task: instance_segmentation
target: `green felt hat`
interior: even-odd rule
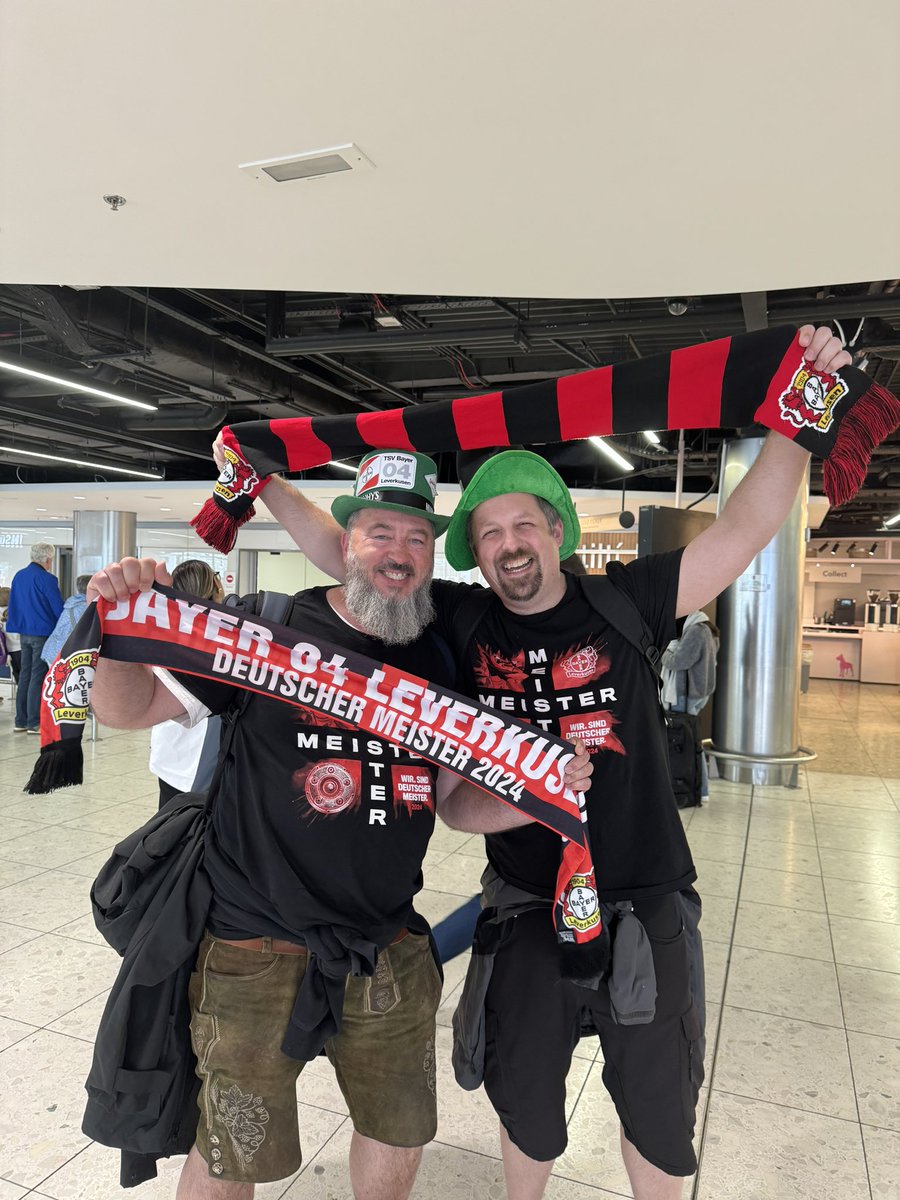
[[[529,451],[512,450],[499,453],[486,461],[474,475],[464,490],[459,503],[450,521],[445,544],[445,555],[451,566],[458,570],[472,569],[476,563],[468,543],[467,531],[469,514],[483,501],[505,494],[524,493],[543,498],[555,508],[562,522],[563,536],[559,551],[560,560],[573,554],[580,537],[580,527],[568,488],[561,477],[545,459]]]
[[[376,450],[366,455],[359,466],[352,495],[338,496],[331,505],[332,514],[341,526],[345,528],[351,513],[362,508],[379,508],[410,515],[421,515],[433,525],[436,539],[446,530],[450,518],[434,512],[434,504],[437,488],[437,466],[431,458],[423,454],[404,450]]]

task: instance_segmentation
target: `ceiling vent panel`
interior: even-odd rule
[[[355,144],[350,143],[337,146],[285,156],[239,164],[239,169],[246,172],[261,182],[280,184],[302,180],[307,181],[341,173],[371,169],[374,165]]]

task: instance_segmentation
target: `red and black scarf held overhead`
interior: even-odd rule
[[[37,795],[82,782],[82,737],[97,658],[158,666],[224,682],[276,700],[339,717],[465,779],[561,835],[562,847],[554,916],[559,942],[580,949],[574,959],[568,955],[571,977],[591,980],[602,972],[608,959],[608,940],[600,916],[583,796],[565,789],[561,775],[573,751],[568,743],[444,688],[321,639],[162,587],[155,587],[116,605],[102,599],[89,606],[46,676],[42,694],[40,758],[24,791]]]
[[[358,456],[373,448],[431,452],[549,443],[652,429],[739,428],[757,422],[783,435],[824,460],[824,486],[833,505],[847,502],[863,483],[872,450],[900,424],[900,402],[857,368],[847,367],[834,377],[806,365],[795,329],[781,327],[692,346],[661,355],[489,394],[355,415],[245,422],[223,431],[226,463],[210,499],[192,522],[201,538],[223,553],[232,550],[240,526],[254,515],[253,502],[273,472],[297,472],[330,461]]]

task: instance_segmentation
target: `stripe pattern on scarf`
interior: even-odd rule
[[[518,445],[530,446],[590,437],[634,433],[644,429],[740,428],[756,421],[792,440],[824,460],[825,489],[833,505],[849,501],[863,483],[872,450],[900,424],[900,402],[852,366],[831,377],[806,365],[796,329],[780,327],[678,349],[674,352],[483,395],[358,415],[245,422],[223,431],[226,463],[212,495],[192,522],[201,538],[225,554],[232,549],[239,527],[253,516],[253,502],[273,472],[298,472],[327,462],[359,456],[372,449],[407,449],[430,453]]]

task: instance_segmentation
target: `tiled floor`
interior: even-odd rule
[[[700,873],[708,972],[708,1062],[698,1132],[702,1166],[686,1193],[704,1200],[856,1200],[900,1198],[900,695],[895,688],[816,682],[802,704],[804,740],[821,754],[796,791],[713,782],[710,805],[683,814]],[[97,935],[89,914],[88,885],[114,843],[154,810],[155,782],[146,770],[146,735],[110,733],[89,751],[84,787],[44,798],[27,798],[19,791],[37,749],[34,738],[13,734],[9,702],[0,707],[0,1182],[0,1200],[32,1195],[65,1200],[110,1200],[119,1196],[116,1153],[88,1142],[79,1130],[93,1033],[118,961]],[[449,1021],[466,964],[462,957],[449,964],[439,1034],[439,1139],[427,1149],[414,1196],[439,1200],[499,1200],[504,1196],[495,1121],[483,1093],[462,1093],[451,1078]],[[570,1143],[546,1194],[554,1200],[631,1195],[618,1155],[615,1116],[602,1086],[594,1044],[581,1043],[569,1080]],[[345,1166],[350,1122],[327,1063],[318,1061],[303,1075],[297,1096],[307,1164],[295,1179],[257,1189],[262,1200],[343,1200],[350,1196]],[[428,854],[421,908],[435,922],[476,889],[482,856],[480,840],[439,827]],[[179,1160],[136,1194],[147,1200],[174,1196]]]

